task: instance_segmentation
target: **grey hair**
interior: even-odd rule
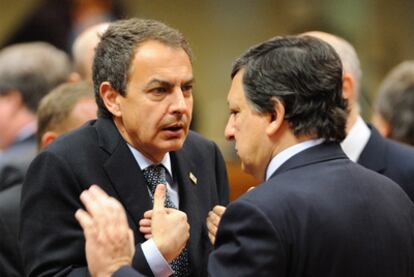
[[[380,114],[382,118],[390,124],[391,128],[390,137],[414,145],[414,61],[411,60],[400,63],[390,71],[382,82],[378,91],[377,97],[374,104],[374,109],[376,113]]]
[[[64,82],[69,78],[72,68],[69,57],[66,53],[47,43],[43,42],[31,42],[12,45],[5,48],[0,51],[0,94],[4,94],[13,91],[17,91],[21,93],[24,104],[32,111],[35,112],[41,98],[57,85]]]

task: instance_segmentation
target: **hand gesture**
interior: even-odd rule
[[[124,265],[131,265],[132,257],[135,251],[133,234],[127,222],[125,211],[120,203],[115,199],[109,196],[101,189],[97,185],[93,185],[88,189],[81,193],[80,198],[85,207],[86,211],[82,209],[76,210],[75,217],[79,222],[84,232],[86,257],[88,264],[88,268],[92,276],[97,277],[108,277],[119,268]]]

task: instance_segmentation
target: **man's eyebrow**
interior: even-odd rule
[[[173,84],[171,82],[155,78],[149,81],[146,86],[147,88],[153,85],[169,86],[173,86]],[[184,85],[194,84],[195,83],[195,79],[193,78],[192,78],[188,80],[183,82],[183,86]]]
[[[153,79],[151,80],[147,83],[146,87],[148,87],[152,85],[158,85],[167,86],[171,86],[173,85],[169,82],[164,80],[157,79]]]
[[[185,85],[194,84],[195,83],[195,79],[193,78],[189,79],[189,80],[184,82],[183,84]]]

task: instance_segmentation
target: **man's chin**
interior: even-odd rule
[[[164,147],[162,148],[166,149],[166,152],[171,152],[180,150],[183,146],[185,139],[179,138],[175,138],[177,139],[171,139],[164,142]]]

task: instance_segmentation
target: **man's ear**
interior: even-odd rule
[[[277,99],[273,99],[274,112],[270,113],[269,116],[269,124],[267,128],[266,129],[266,133],[269,137],[270,136],[274,135],[280,128],[284,120],[285,114],[285,109],[282,103]]]
[[[41,148],[43,148],[45,147],[54,141],[58,136],[58,134],[56,132],[52,131],[47,131],[42,135],[41,142]]]
[[[342,85],[342,89],[343,97],[350,103],[356,102],[355,101],[356,94],[355,89],[355,81],[353,77],[348,73],[344,73],[343,78]]]
[[[119,117],[121,116],[121,111],[119,107],[119,97],[122,97],[112,86],[109,82],[102,82],[100,86],[100,96],[109,112],[111,112],[114,116]]]

